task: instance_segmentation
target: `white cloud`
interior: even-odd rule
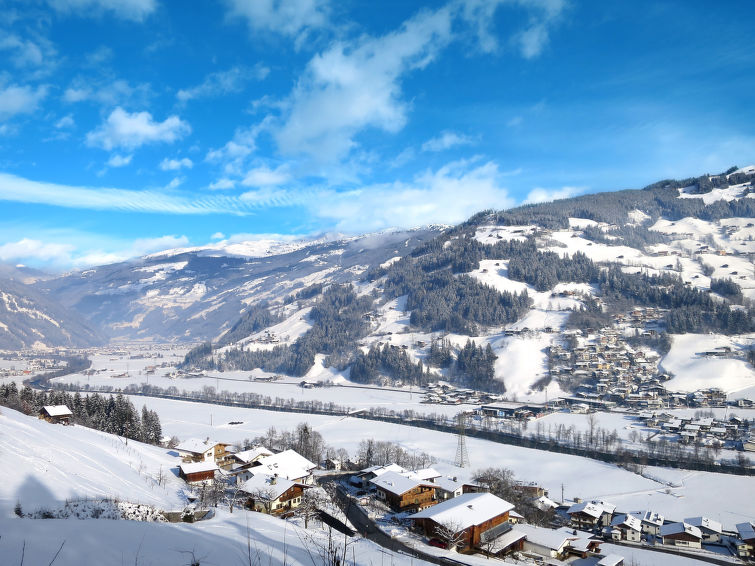
[[[181,177],[174,177],[165,187],[166,190],[171,190],[176,188],[180,186],[184,182],[185,178]]]
[[[78,77],[72,81],[70,85],[63,93],[63,101],[70,103],[76,103],[90,101],[106,106],[111,106],[133,104],[145,104],[152,96],[151,86],[147,83],[132,85],[127,80],[107,78],[86,78]]]
[[[21,86],[13,84],[6,87],[0,87],[0,119],[11,117],[18,114],[28,114],[34,112],[43,98],[47,95],[47,87],[39,85],[36,89],[29,86]]]
[[[479,48],[484,52],[492,53],[499,49],[498,39],[492,29],[495,19],[495,13],[501,5],[518,6],[528,12],[528,19],[527,26],[512,37],[512,41],[522,56],[528,59],[538,56],[548,43],[550,30],[559,20],[567,6],[567,0],[459,0],[461,9],[461,18],[474,29],[477,39]]]
[[[125,156],[117,154],[112,154],[107,163],[108,166],[117,168],[122,167],[128,165],[131,161],[134,155],[130,154]]]
[[[30,258],[46,261],[54,260],[61,257],[67,257],[75,248],[73,245],[67,244],[43,242],[37,239],[24,238],[15,242],[10,242],[0,245],[0,260],[5,262],[22,260],[26,261]]]
[[[374,128],[394,133],[402,129],[406,121],[408,106],[401,98],[401,78],[411,71],[426,67],[451,39],[451,9],[443,8],[434,12],[424,11],[403,23],[400,29],[377,38],[363,37],[353,42],[336,42],[326,51],[315,56],[309,63],[288,101],[288,108],[282,124],[274,133],[279,148],[286,154],[307,154],[321,161],[340,160],[356,146],[355,136],[361,129]]]
[[[206,158],[207,162],[222,164],[224,176],[239,176],[243,174],[244,164],[249,156],[256,150],[256,141],[257,137],[270,121],[269,117],[258,125],[243,129],[236,129],[233,139],[228,142],[222,147],[218,149],[212,149],[207,153]]]
[[[74,13],[84,16],[100,16],[108,11],[117,17],[134,21],[141,21],[154,12],[157,6],[156,0],[48,0],[48,3],[58,11],[68,13]]]
[[[431,139],[422,144],[422,151],[427,151],[438,152],[446,150],[459,145],[468,145],[473,143],[473,139],[471,137],[453,132],[445,131],[439,136]]]
[[[55,124],[55,128],[60,129],[69,129],[75,127],[75,122],[71,114],[68,114],[58,120]]]
[[[239,92],[243,90],[244,84],[251,79],[264,80],[270,72],[269,68],[258,63],[254,68],[239,66],[234,67],[226,71],[217,72],[209,74],[201,84],[191,88],[179,90],[176,95],[177,99],[183,103],[187,102],[193,99],[210,97]]]
[[[211,240],[222,240],[226,237],[224,233],[220,232],[216,232],[211,236]]]
[[[123,211],[174,214],[244,214],[253,209],[249,204],[239,200],[221,196],[215,197],[203,195],[175,195],[156,190],[144,190],[138,191],[104,187],[84,187],[34,181],[5,173],[0,173],[0,200],[93,210],[118,210]]]
[[[586,187],[578,187],[566,186],[559,189],[555,189],[535,188],[529,192],[526,198],[523,202],[525,204],[531,204],[545,202],[562,199],[570,198],[579,194],[585,191]]]
[[[252,32],[273,32],[301,40],[310,32],[315,29],[325,27],[328,23],[328,0],[226,0],[229,10],[229,16],[243,18]]]
[[[117,147],[128,149],[134,149],[149,143],[172,143],[190,133],[191,129],[188,123],[174,115],[167,118],[162,122],[154,121],[151,114],[147,111],[130,113],[119,107],[112,111],[104,123],[97,129],[87,134],[87,143],[91,146],[98,146],[110,151]]]
[[[232,189],[236,186],[236,182],[234,180],[224,177],[212,183],[208,186],[212,190],[221,190]]]
[[[287,171],[284,165],[272,170],[266,166],[261,166],[248,171],[241,182],[242,185],[250,187],[260,187],[280,185],[290,180],[291,176]]]
[[[396,226],[409,227],[434,223],[457,223],[486,208],[500,209],[512,206],[514,202],[505,188],[500,185],[498,166],[491,161],[477,166],[472,161],[462,160],[447,165],[436,171],[429,171],[417,177],[410,183],[395,183],[370,186],[354,191],[333,194],[328,201],[321,199],[312,203],[316,216],[336,221],[338,230],[361,232]]]
[[[0,29],[0,51],[5,51],[9,52],[9,59],[17,68],[24,69],[37,68],[45,66],[49,67],[55,64],[55,60],[57,55],[57,51],[49,40],[44,37],[38,36],[33,39],[23,38],[15,34],[5,32]]]
[[[165,158],[161,161],[160,165],[160,169],[164,171],[172,171],[179,170],[183,168],[191,169],[193,166],[193,162],[188,158],[185,157],[180,159],[171,159]]]

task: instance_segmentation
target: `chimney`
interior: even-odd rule
[[[277,483],[278,473],[274,474],[271,480],[271,485],[276,485]]]

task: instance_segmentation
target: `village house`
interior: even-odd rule
[[[570,563],[570,566],[624,566],[625,562],[623,556],[612,554],[607,555],[591,556],[590,557],[580,558]]]
[[[461,480],[456,476],[441,476],[431,481],[436,488],[436,500],[443,501],[457,497],[465,493],[473,493],[481,491],[481,487],[477,484],[472,482],[465,482]]]
[[[180,443],[176,448],[182,458],[187,462],[213,462],[222,466],[230,455],[227,449],[231,444],[212,441],[208,438],[204,440],[193,438]]]
[[[255,474],[262,473],[287,479],[294,482],[306,485],[311,485],[315,482],[312,473],[317,467],[316,464],[308,460],[293,450],[289,449],[279,453],[264,457],[257,461],[257,465],[252,469]]]
[[[737,549],[737,553],[740,558],[755,558],[755,524],[748,522],[736,524],[737,533],[739,538],[736,543]]]
[[[566,556],[566,551],[569,547],[571,542],[577,540],[578,537],[574,534],[568,534],[564,531],[545,528],[527,524],[516,525],[514,531],[525,536],[521,550],[525,553],[539,557],[554,558],[562,558]]]
[[[683,522],[698,528],[702,534],[703,542],[710,543],[720,542],[723,531],[722,524],[706,517],[700,517],[686,518]]]
[[[387,472],[406,473],[409,471],[396,464],[389,464],[384,466],[373,466],[363,469],[359,473],[352,477],[352,483],[355,485],[360,485],[365,488],[369,488],[371,480]]]
[[[612,521],[610,527],[606,527],[612,540],[618,541],[641,542],[642,524],[640,519],[633,515],[619,515]]]
[[[630,514],[640,519],[641,523],[642,534],[658,536],[660,532],[660,528],[664,523],[664,517],[660,514],[649,511],[639,511],[630,513]]]
[[[453,534],[458,543],[459,549],[470,549],[493,540],[508,529],[508,525],[503,526],[509,519],[509,515],[514,506],[492,494],[487,493],[469,493],[450,499],[419,512],[411,517],[416,527],[422,529],[426,536],[442,538],[443,531]]]
[[[71,410],[65,405],[57,405],[53,406],[43,406],[39,413],[39,418],[54,424],[62,424],[69,425],[73,415]]]
[[[663,525],[660,529],[660,534],[663,544],[682,547],[697,548],[702,548],[702,534],[699,528],[682,522]]]
[[[203,461],[201,462],[184,462],[179,465],[179,476],[190,485],[211,484],[214,482],[216,473],[219,469],[216,463],[212,461]]]
[[[376,487],[378,499],[383,501],[396,511],[415,511],[424,509],[435,504],[435,487],[431,482],[423,480],[411,473],[401,474],[389,471],[369,481]]]
[[[579,502],[571,506],[567,512],[570,518],[570,524],[574,527],[580,529],[591,529],[608,526],[610,525],[615,507],[614,505],[602,501]]]
[[[263,473],[259,473],[246,480],[239,489],[247,496],[245,506],[250,509],[269,514],[278,514],[300,507],[304,490],[308,486],[274,475],[270,475]]]

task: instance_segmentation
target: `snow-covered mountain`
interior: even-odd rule
[[[139,260],[98,267],[37,283],[37,288],[64,306],[78,312],[111,339],[140,340],[199,340],[216,338],[233,325],[250,304],[279,299],[300,289],[318,283],[357,281],[370,268],[410,252],[418,245],[436,236],[443,227],[429,227],[415,230],[391,231],[354,237],[330,236],[308,241],[277,241],[271,240],[225,243],[198,248],[176,249],[150,255]]]

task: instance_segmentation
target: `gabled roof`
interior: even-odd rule
[[[391,471],[399,473],[404,473],[408,471],[400,466],[396,464],[389,464],[384,466],[372,466],[360,471],[358,475],[366,475],[371,473],[376,476],[379,476],[387,472]]]
[[[413,471],[413,474],[423,480],[432,480],[441,477],[441,474],[432,468],[427,468]]]
[[[699,528],[680,521],[679,523],[672,523],[661,526],[660,531],[660,536],[663,537],[685,533],[700,539],[702,538],[702,534]]]
[[[240,490],[254,496],[255,498],[272,501],[277,499],[296,484],[288,479],[274,476],[262,473],[257,473],[241,485]]]
[[[590,502],[580,502],[582,503],[575,504],[570,507],[567,512],[568,514],[583,513],[587,515],[592,517],[597,518],[601,517],[604,511],[603,507],[601,505]]]
[[[641,531],[642,525],[641,520],[637,517],[631,514],[625,515],[618,515],[611,523],[611,527],[621,527],[623,526],[636,531]]]
[[[266,457],[260,461],[259,469],[261,473],[266,473],[270,475],[278,474],[278,476],[292,480],[300,479],[309,475],[316,465],[293,450],[289,449],[274,455]]]
[[[240,452],[235,453],[234,457],[244,463],[249,463],[261,457],[268,457],[273,455],[273,452],[272,452],[263,446],[258,446],[251,449]]]
[[[469,493],[450,499],[419,512],[411,517],[412,520],[425,518],[430,519],[439,524],[447,523],[457,525],[460,531],[471,526],[481,524],[488,520],[510,511],[514,508],[512,504],[490,493]]]
[[[43,408],[46,413],[51,417],[64,416],[72,416],[71,410],[65,405],[56,405],[54,406],[44,406]]]
[[[380,489],[399,496],[419,486],[435,487],[435,485],[429,482],[423,480],[410,473],[402,474],[390,471],[372,479],[370,482]]]
[[[569,542],[577,539],[578,537],[574,535],[569,535],[562,531],[545,528],[527,524],[519,524],[513,530],[525,534],[528,541],[534,544],[560,552]]]
[[[706,517],[699,516],[701,517],[684,518],[684,522],[688,524],[699,528],[703,532],[707,532],[719,534],[722,534],[723,529],[721,523]]]
[[[179,465],[181,472],[185,475],[195,473],[205,472],[218,470],[218,466],[213,462],[199,462],[195,463],[183,463]]]
[[[664,516],[654,512],[650,511],[638,511],[630,513],[630,514],[640,519],[644,523],[651,524],[657,526],[662,526],[664,523]]]
[[[187,452],[197,454],[201,454],[221,443],[209,440],[203,440],[196,438],[190,438],[176,446],[176,448],[179,452]]]

